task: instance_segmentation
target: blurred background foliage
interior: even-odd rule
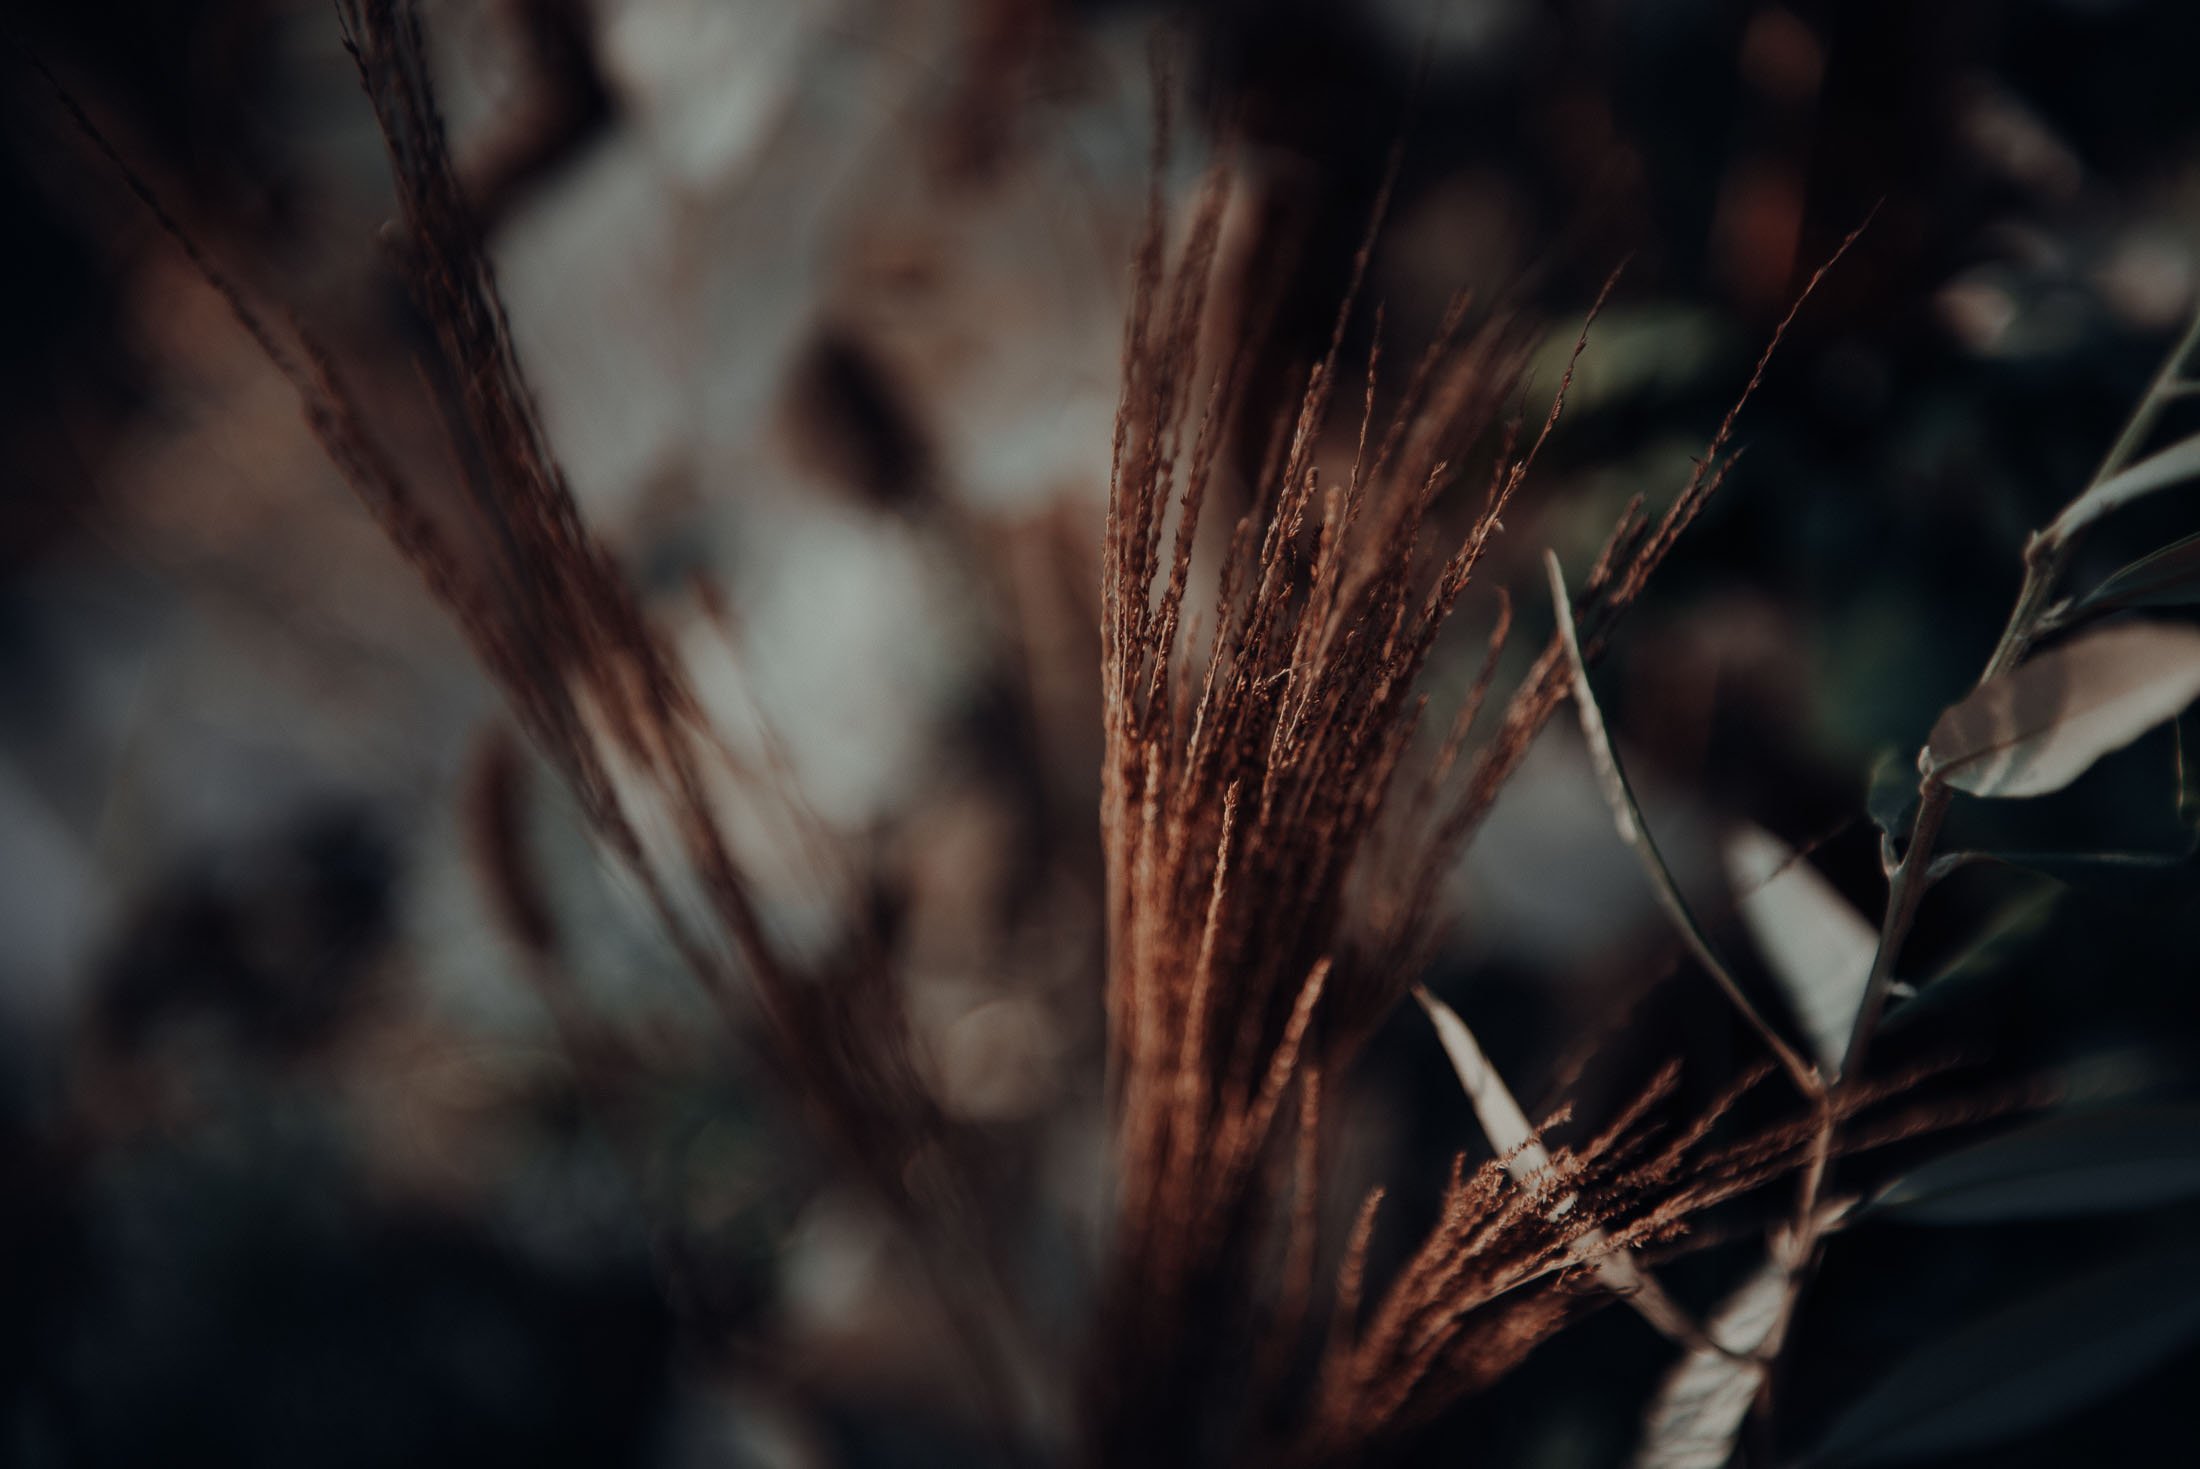
[[[1079,1320],[1101,1211],[1096,548],[1129,257],[1145,200],[1154,48],[1177,85],[1242,131],[1233,243],[1278,279],[1282,344],[1256,393],[1279,398],[1324,336],[1395,140],[1407,139],[1369,290],[1402,363],[1460,287],[1552,323],[1535,382],[1547,391],[1595,288],[1627,259],[1564,420],[1486,578],[1535,607],[1542,546],[1579,568],[1629,496],[1672,494],[1807,273],[1868,215],[1872,224],[1802,317],[1742,424],[1743,461],[1615,645],[1598,681],[1654,824],[1690,884],[1715,884],[1715,835],[1746,818],[1802,848],[1869,915],[1884,897],[1865,791],[1883,750],[1905,761],[1981,667],[2016,589],[2023,539],[2082,486],[2194,304],[2200,230],[2200,9],[2181,0],[1513,0],[1153,7],[1051,0],[435,0],[425,8],[459,157],[495,247],[519,342],[576,489],[737,728],[768,711],[802,788],[871,879],[942,1100],[998,1144],[997,1198],[1043,1322]],[[0,126],[9,310],[0,363],[0,1462],[42,1465],[640,1463],[676,1466],[974,1463],[994,1451],[943,1363],[938,1324],[880,1222],[812,1155],[542,780],[526,825],[589,998],[638,1067],[606,1120],[490,914],[465,822],[496,703],[456,639],[320,458],[285,387],[15,56]],[[2160,862],[1966,868],[1929,901],[1916,962],[1961,972],[1890,1029],[1885,1064],[1957,1056],[1960,1095],[2052,1086],[2067,1110],[2200,1101],[2200,941],[2180,729],[2165,728],[2048,798],[1959,809],[1948,849],[2143,854]],[[414,370],[376,238],[390,206],[385,162],[327,7],[309,0],[88,0],[19,11],[10,22],[223,258],[348,346],[370,399]],[[1682,964],[1564,729],[1532,757],[1455,884],[1462,932],[1431,983],[1468,1017],[1531,1111],[1567,1092],[1605,1103],[1669,1056],[1709,1095],[1750,1043]],[[1905,1355],[2091,1269],[2191,1242],[2194,1214],[2171,1187],[2151,1209],[2013,1209],[1960,1228],[1890,1217],[1838,1240],[1805,1304],[1764,1464],[1801,1453]],[[1670,1347],[1606,1311],[1426,1436],[1430,1462],[1620,1464]],[[1420,1016],[1399,1015],[1355,1073],[1342,1170],[1426,1214],[1451,1153],[1481,1140]],[[2174,1331],[2029,1435],[1913,1455],[1950,1466],[2159,1461],[2186,1441],[2200,1348]],[[2136,506],[2086,543],[2079,585],[2194,529],[2189,491]],[[1674,1288],[1702,1303],[1747,1259],[1712,1249],[1674,1267]],[[1434,683],[1463,688],[1491,610],[1485,586]],[[690,595],[698,576],[725,588],[737,653]]]

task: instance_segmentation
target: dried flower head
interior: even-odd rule
[[[1241,1351],[1283,1186],[1270,1142],[1295,1092],[1297,1178],[1274,1332],[1285,1355],[1307,1304],[1323,1084],[1402,994],[1440,935],[1437,885],[1568,688],[1556,640],[1535,663],[1462,781],[1453,781],[1510,623],[1502,597],[1487,659],[1408,803],[1391,799],[1426,706],[1420,675],[1563,410],[1572,362],[1532,439],[1508,410],[1522,380],[1525,340],[1514,318],[1499,312],[1470,332],[1457,301],[1378,428],[1378,343],[1349,449],[1326,467],[1341,348],[1370,249],[1364,243],[1327,349],[1297,399],[1269,425],[1257,467],[1229,461],[1259,330],[1206,331],[1226,190],[1217,173],[1201,191],[1172,264],[1158,199],[1137,259],[1111,472],[1102,597],[1110,1063],[1118,1145],[1117,1230],[1089,1409],[1101,1457],[1197,1454],[1197,1441],[1248,1388]],[[1429,1393],[1441,1398],[1517,1359],[1571,1314],[1553,1298],[1512,1299],[1522,1284],[1575,1271],[1593,1254],[1667,1233],[1689,1213],[1794,1163],[1775,1145],[1756,1170],[1694,1151],[1723,1107],[1651,1163],[1627,1167],[1658,1087],[1614,1129],[1526,1192],[1485,1171],[1453,1178],[1443,1223],[1356,1344],[1327,1358],[1319,1417],[1327,1432],[1386,1426]],[[1593,651],[1724,477],[1731,413],[1671,507],[1655,522],[1630,504],[1581,591],[1576,616]],[[1247,503],[1218,558],[1208,632],[1189,617],[1203,504],[1234,477]],[[1494,438],[1498,445],[1462,531],[1433,545],[1439,497],[1459,484],[1461,457]],[[1396,1402],[1360,1390],[1378,1376]]]
[[[1287,1097],[1298,1089],[1302,1174],[1310,1172],[1322,1065],[1340,1058],[1402,991],[1403,971],[1377,961],[1398,937],[1370,928],[1371,848],[1424,707],[1416,682],[1559,410],[1518,460],[1513,424],[1466,532],[1448,548],[1431,549],[1432,508],[1459,477],[1452,466],[1501,419],[1520,375],[1525,341],[1502,314],[1469,334],[1458,302],[1379,430],[1373,361],[1348,462],[1325,481],[1322,460],[1351,300],[1298,400],[1275,423],[1216,573],[1210,632],[1186,627],[1199,520],[1211,488],[1239,470],[1227,461],[1250,363],[1242,344],[1210,363],[1201,349],[1226,191],[1217,174],[1201,191],[1178,262],[1168,267],[1158,207],[1140,252],[1127,336],[1103,564],[1104,830],[1108,868],[1110,1057],[1121,1148],[1116,1273],[1099,1382],[1118,1426],[1179,1416],[1182,1394],[1213,1388],[1164,1345],[1215,1301],[1243,1300],[1272,1186],[1263,1159]],[[1488,683],[1485,675],[1461,712],[1441,763],[1448,764]],[[1140,1401],[1142,1377],[1160,1397]]]

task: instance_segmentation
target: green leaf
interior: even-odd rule
[[[2190,845],[2180,849],[2160,851],[1970,851],[1945,854],[1935,860],[1935,869],[1943,872],[1980,863],[1990,863],[2043,876],[2065,885],[2091,890],[2125,901],[2148,901],[2184,890],[2200,870],[2193,859],[2200,854],[2200,846]]]
[[[1960,1002],[2005,972],[2015,951],[2034,940],[2047,925],[2066,890],[2059,880],[2030,883],[2027,891],[2005,903],[1927,977],[1913,982],[1917,994],[1892,1008],[1880,1029],[1884,1035]]]
[[[2169,1358],[2200,1333],[2200,1247],[2187,1245],[2117,1263],[2068,1281],[1920,1348],[1900,1361],[1835,1420],[1805,1463],[1824,1469],[1903,1463],[2005,1441],[2085,1407]]]
[[[2091,615],[2124,608],[2177,606],[2200,602],[2200,533],[2181,539],[2119,569],[2074,604],[2071,616]]]
[[[1919,1224],[1964,1224],[2074,1216],[2142,1208],[2200,1194],[2200,1106],[2163,1106],[2115,1111],[2073,1113],[2049,1119],[1936,1159],[1892,1184],[1871,1203],[1872,1212]]]
[[[2110,511],[2136,499],[2200,475],[2200,435],[2179,442],[2099,482],[2066,507],[2042,535],[2052,543],[2064,543],[2079,530]]]
[[[1914,823],[1919,798],[1919,779],[1917,761],[1910,753],[1898,747],[1889,746],[1881,750],[1872,767],[1866,797],[1867,812],[1878,829],[1897,844],[1906,840]]]
[[[1934,866],[1938,875],[1979,863],[1992,863],[2037,874],[2067,885],[2100,888],[2126,898],[2174,890],[2199,871],[2193,860],[2200,855],[2200,763],[2190,757],[2190,737],[2183,717],[2172,723],[2173,761],[2170,821],[2164,836],[2174,833],[2183,839],[2175,846],[2163,845],[2121,850],[2069,851],[1988,849],[1948,852],[1936,859]]]
[[[1780,1329],[1792,1303],[1790,1263],[1775,1251],[1712,1315],[1704,1329],[1712,1344],[1693,1349],[1664,1379],[1645,1414],[1643,1435],[1632,1463],[1633,1469],[1723,1469],[1733,1455],[1740,1430],[1767,1370],[1757,1356]]]
[[[2037,656],[2009,673],[1988,681],[1943,713],[1931,732],[1923,764],[1928,776],[1975,795],[2009,797],[2041,795],[2064,787],[2103,756],[2174,716],[2200,694],[2200,629],[2175,624],[2137,623],[2092,632]]]
[[[1860,1009],[1879,941],[1878,931],[1808,863],[1767,832],[1745,826],[1731,835],[1724,847],[1725,866],[1737,893],[1737,907],[1819,1059],[1822,1074],[1837,1075]]]
[[[2047,925],[2066,890],[2061,883],[2052,881],[2029,883],[2030,889],[2002,904],[1969,940],[1957,947],[1918,987],[1924,989],[1960,982],[1971,976],[2004,968],[2015,949],[2035,938]]]

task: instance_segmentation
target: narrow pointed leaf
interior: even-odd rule
[[[1828,1076],[1838,1071],[1859,1011],[1878,944],[1878,931],[1813,868],[1773,836],[1755,827],[1742,827],[1727,840],[1723,855],[1742,918],[1765,957]]]
[[[2004,904],[1930,974],[1914,982],[1918,994],[1894,1007],[1882,1023],[1882,1033],[1891,1033],[1958,1003],[2006,973],[2015,952],[2035,939],[2048,923],[2066,890],[2058,880],[2032,883],[2028,891]]]
[[[1814,1070],[1773,1029],[1741,989],[1690,910],[1645,824],[1638,804],[1622,770],[1587,675],[1563,575],[1556,556],[1546,550],[1545,559],[1560,639],[1569,661],[1573,699],[1595,774],[1622,841],[1634,852],[1658,902],[1693,955],[1777,1056],[1800,1089],[1810,1092],[1818,1086]]]
[[[1999,906],[1964,943],[1948,954],[1932,972],[1919,982],[1921,991],[2003,967],[2017,947],[2034,939],[2046,926],[2067,889],[2057,881],[2036,881],[2024,892]]]
[[[2164,1106],[2112,1111],[2076,1113],[2047,1120],[1936,1159],[1890,1185],[1872,1202],[1873,1213],[1919,1224],[1961,1224],[2064,1217],[2136,1209],[2200,1195],[2200,1106]]]
[[[1553,1162],[1520,1105],[1490,1063],[1474,1035],[1453,1009],[1418,985],[1413,992],[1429,1018],[1486,1135],[1515,1179],[1526,1184]],[[1690,1339],[1694,1329],[1686,1314],[1628,1252],[1614,1250],[1595,1266],[1598,1282],[1627,1301],[1655,1328],[1673,1339]],[[1592,1252],[1606,1238],[1602,1229],[1591,1229],[1582,1236],[1581,1247]],[[1574,1206],[1572,1197],[1559,1202],[1555,1212],[1562,1215]]]
[[[2081,1409],[2158,1365],[2200,1335],[2200,1248],[2189,1246],[2125,1260],[2073,1279],[1930,1343],[1894,1364],[1883,1378],[1837,1418],[1804,1462],[1816,1469],[1849,1469],[1906,1463],[2000,1443]]]
[[[2200,602],[2200,533],[2175,542],[2121,568],[2076,602],[2073,613],[2085,615],[2127,608],[2175,606]]]
[[[1429,1017],[1450,1062],[1493,1150],[1508,1160],[1508,1169],[1516,1179],[1526,1181],[1551,1165],[1549,1153],[1536,1138],[1532,1124],[1486,1056],[1472,1032],[1454,1010],[1423,987],[1415,987],[1415,996]]]
[[[1756,1358],[1780,1327],[1790,1306],[1790,1271],[1787,1263],[1775,1254],[1721,1305],[1706,1324],[1706,1333],[1724,1352],[1707,1346],[1693,1350],[1666,1376],[1646,1412],[1642,1438],[1632,1463],[1634,1469],[1723,1469],[1734,1453],[1739,1433],[1765,1376],[1765,1365]]]
[[[2135,499],[2178,484],[2200,475],[2200,434],[2176,443],[2098,483],[2065,508],[2044,534],[2052,542],[2064,542],[2083,527],[2107,513]]]
[[[2064,644],[1983,685],[1943,713],[1931,732],[1924,760],[1927,773],[1974,795],[2010,797],[2039,795],[2063,788],[2100,758],[2177,714],[2200,693],[2200,629],[2171,624],[2141,623],[2102,629]]]
[[[2097,891],[2126,900],[2146,900],[2188,888],[2199,871],[2200,843],[2172,850],[2055,852],[2051,851],[1970,851],[1943,854],[1935,860],[1935,868],[1943,872],[1984,862],[2035,874],[2072,887]]]

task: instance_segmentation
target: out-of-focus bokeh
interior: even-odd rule
[[[2194,305],[2200,265],[2200,9],[2181,0],[1600,0],[1175,7],[1034,0],[433,0],[423,8],[455,153],[494,251],[518,348],[579,501],[670,634],[730,743],[783,763],[892,936],[933,1091],[989,1143],[1001,1232],[1067,1372],[1104,1221],[1096,584],[1129,267],[1147,204],[1158,76],[1180,105],[1164,192],[1181,197],[1233,127],[1227,260],[1277,290],[1277,346],[1254,393],[1280,400],[1322,346],[1395,147],[1398,173],[1365,290],[1391,360],[1408,363],[1459,289],[1548,326],[1527,404],[1538,415],[1598,285],[1625,260],[1560,426],[1434,672],[1439,695],[1465,687],[1502,585],[1536,626],[1542,548],[1582,567],[1629,496],[1670,497],[1810,271],[1871,222],[1801,316],[1741,424],[1742,462],[1611,650],[1607,707],[1677,866],[1712,884],[1718,830],[1745,818],[1802,847],[1868,913],[1882,901],[1866,778],[1973,682],[2015,593],[2024,538],[2081,487]],[[902,1245],[837,1175],[715,1017],[546,773],[522,768],[522,819],[590,1008],[641,1063],[608,1127],[481,881],[478,809],[502,728],[495,691],[315,445],[290,389],[15,50],[0,99],[7,322],[0,350],[0,1464],[959,1465],[995,1452]],[[314,0],[89,0],[22,10],[8,22],[203,245],[268,306],[312,324],[425,463],[435,428],[409,402],[425,347],[392,301],[389,168],[329,7]],[[1714,1090],[1741,1041],[1706,986],[1670,982],[1679,953],[1598,799],[1579,740],[1559,729],[1534,752],[1448,891],[1460,924],[1432,983],[1465,1011],[1530,1107],[1678,1055]],[[1963,1059],[1972,1088],[2038,1085],[2077,1100],[2181,1100],[2200,1082],[2199,920],[2190,862],[1953,877],[1919,930],[1927,957],[2003,932],[1979,995],[1917,1016],[1889,1050]],[[1925,1331],[1987,1313],[2020,1282],[2192,1228],[2190,1215],[1844,1240],[1798,1328],[1789,1421],[1804,1436]],[[1571,1334],[1429,1438],[1431,1462],[1620,1464],[1669,1347],[1615,1310]],[[1409,1218],[1480,1136],[1418,1014],[1399,1015],[1353,1073],[1338,1208],[1379,1179]],[[2157,730],[2055,797],[1964,813],[1966,846],[2176,856],[2185,849],[2176,729]],[[1963,1464],[2154,1462],[2200,1366],[2192,1346],[2083,1412]],[[2194,528],[2189,491],[2136,508],[2086,545],[2088,577]],[[773,924],[800,938],[816,896],[795,855],[759,868]],[[1676,1269],[1682,1290],[1710,1294],[1732,1272],[1709,1250]],[[1346,336],[1356,363],[1376,340],[1368,308]]]

